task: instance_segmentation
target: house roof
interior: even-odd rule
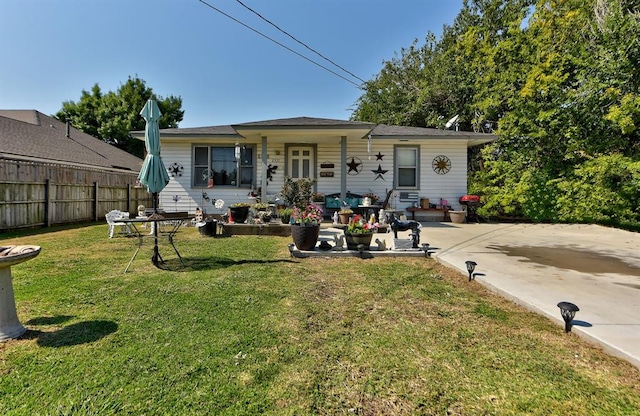
[[[315,128],[313,127],[325,128],[329,127],[334,128],[356,129],[363,128],[372,128],[376,125],[372,123],[319,118],[307,117],[297,117],[295,118],[290,118],[269,120],[237,124],[232,126],[235,130],[242,129],[258,128],[260,129],[265,127],[276,128]]]
[[[498,137],[492,134],[463,131],[447,130],[442,129],[389,125],[379,124],[374,128],[370,134],[372,139],[415,139],[413,140],[430,139],[461,140],[467,141],[469,146],[473,146],[494,141]]]
[[[179,137],[183,138],[196,137],[223,138],[256,138],[261,136],[286,138],[293,137],[300,139],[306,135],[315,139],[326,136],[346,136],[358,138],[387,139],[430,140],[458,140],[467,142],[467,146],[473,146],[494,141],[497,137],[491,134],[417,127],[385,125],[365,122],[307,117],[295,117],[251,122],[229,125],[189,128],[160,129],[161,137]],[[135,138],[144,139],[144,131],[130,132]]]
[[[67,127],[65,123],[34,110],[0,110],[0,156],[4,157],[84,166],[102,169],[139,171],[142,164],[141,159],[103,141],[70,126],[67,137]]]

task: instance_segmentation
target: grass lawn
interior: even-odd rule
[[[149,240],[127,274],[123,273],[136,244],[132,238],[107,239],[107,224],[32,232],[0,234],[0,245],[33,244],[43,246],[40,256],[12,268],[18,317],[30,330],[20,339],[0,344],[0,415],[175,414],[231,415],[242,414],[307,414],[568,415],[637,415],[640,411],[640,372],[629,363],[610,356],[573,335],[564,333],[562,327],[496,296],[463,275],[424,258],[291,259],[287,247],[290,237],[239,236],[219,239],[200,236],[195,228],[182,228],[176,241],[187,267],[182,268],[169,245],[160,246],[168,271],[152,267]]]

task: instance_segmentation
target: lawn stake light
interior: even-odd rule
[[[467,261],[465,262],[466,264],[467,270],[469,274],[469,280],[470,282],[473,278],[473,273],[477,264],[476,262],[472,261]]]
[[[574,318],[575,314],[579,309],[575,304],[568,302],[561,302],[556,305],[560,308],[562,317],[565,322],[565,333],[571,332],[571,322]]]

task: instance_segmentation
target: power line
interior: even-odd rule
[[[366,81],[341,66],[312,48],[296,38],[292,35],[287,32],[274,23],[262,16],[262,15],[246,5],[240,0],[236,0],[238,3],[256,15],[261,19],[268,23],[274,27],[279,31],[288,36],[295,41],[306,48],[314,53],[350,75],[363,83],[366,83]]]
[[[324,66],[303,55],[283,44],[246,24],[219,9],[203,0],[197,0],[200,2],[219,13],[241,25],[265,38],[273,42],[300,57],[341,78],[359,88],[360,86],[351,80]]]

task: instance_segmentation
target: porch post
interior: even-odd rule
[[[340,170],[341,176],[340,193],[340,197],[341,201],[346,201],[347,181],[347,173],[346,169],[347,153],[347,136],[341,136],[341,154],[340,158],[341,162]]]
[[[261,167],[261,191],[260,195],[262,203],[267,202],[267,173],[268,165],[267,142],[267,137],[262,135],[262,145],[261,143],[262,148]]]

